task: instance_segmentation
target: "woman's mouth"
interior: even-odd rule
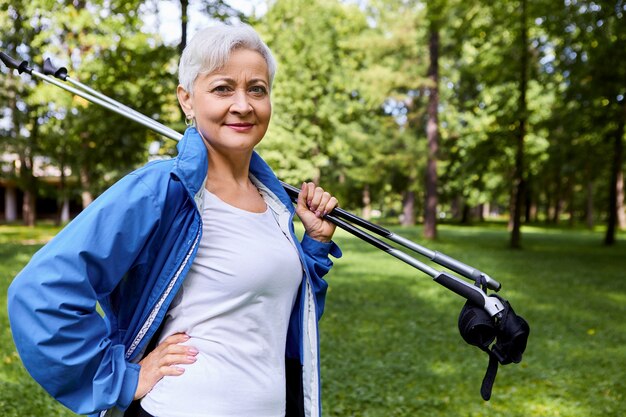
[[[249,123],[226,123],[225,125],[233,130],[237,131],[238,132],[247,132],[247,131],[251,130],[254,125],[255,124]]]

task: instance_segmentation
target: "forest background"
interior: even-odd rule
[[[273,91],[274,116],[270,130],[258,150],[284,181],[295,183],[313,179],[334,192],[344,207],[367,217],[408,225],[423,221],[425,238],[435,238],[440,220],[470,221],[497,218],[509,221],[510,246],[521,247],[521,225],[526,222],[570,223],[604,227],[604,243],[614,244],[617,229],[624,228],[623,140],[626,115],[626,3],[622,1],[551,1],[401,0],[337,1],[280,0],[230,3],[222,0],[198,2],[118,1],[26,1],[0,2],[0,49],[36,67],[47,57],[73,77],[182,132],[184,127],[175,97],[177,61],[198,14],[209,21],[248,22],[258,30],[278,58],[279,68]],[[0,182],[19,194],[19,213],[25,224],[35,224],[43,202],[55,202],[59,216],[64,202],[78,211],[116,180],[150,158],[175,155],[175,143],[81,99],[2,67],[3,87],[0,91],[0,146],[6,156],[0,170]],[[52,183],[37,176],[37,161],[58,168],[58,179]],[[167,4],[179,14],[166,26],[159,11]],[[163,36],[176,18],[180,37]]]

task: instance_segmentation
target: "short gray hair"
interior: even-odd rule
[[[250,49],[259,52],[266,61],[268,67],[270,87],[273,81],[276,70],[276,62],[269,48],[261,39],[253,28],[245,24],[231,25],[220,24],[205,28],[196,33],[186,46],[182,54],[179,65],[179,82],[188,93],[193,93],[193,86],[198,75],[212,72],[221,68],[226,64],[233,50],[240,48]]]

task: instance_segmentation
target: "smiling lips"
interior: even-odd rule
[[[250,130],[251,130],[254,125],[255,124],[249,123],[226,123],[225,125],[230,128],[238,132],[246,132]]]

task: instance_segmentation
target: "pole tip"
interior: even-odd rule
[[[485,277],[487,278],[486,283],[487,283],[487,287],[491,289],[496,292],[500,291],[501,287],[502,287],[501,283],[490,277]]]

